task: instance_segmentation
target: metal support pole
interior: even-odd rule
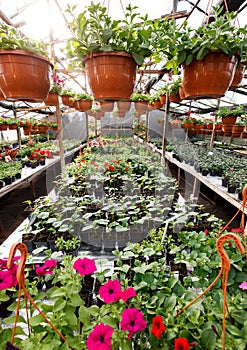
[[[87,147],[89,147],[89,127],[88,118],[88,114],[89,113],[85,112],[85,116],[86,126],[86,133]]]
[[[215,118],[213,126],[212,134],[211,136],[210,147],[213,147],[215,136],[215,125],[217,121],[217,116],[215,113]],[[220,106],[220,98],[218,98],[217,101],[217,110]]]
[[[18,124],[17,125],[17,138],[19,149],[21,149],[21,137],[20,128]],[[13,112],[14,116],[17,121],[17,112],[15,107],[13,110]]]
[[[61,111],[59,105],[57,105],[56,108],[56,112],[58,128],[58,133],[59,149],[60,161],[61,167],[61,171],[63,171],[65,167],[64,147],[63,142],[63,131],[62,118]]]
[[[167,132],[168,128],[169,112],[170,106],[169,95],[167,91],[166,95],[166,99],[165,110],[163,117],[163,123],[164,121],[163,128],[162,150],[162,154],[163,162],[165,161],[165,156],[167,140]]]
[[[147,108],[146,113],[146,124],[145,137],[145,141],[148,142],[148,135],[149,121],[149,111]]]

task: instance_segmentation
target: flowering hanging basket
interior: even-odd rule
[[[22,50],[0,50],[0,84],[3,95],[7,101],[16,101],[21,100],[33,102],[41,102],[45,100],[49,91],[50,87],[49,73],[51,69],[51,64],[47,58],[38,54],[33,53]]]
[[[92,93],[95,99],[102,100],[108,100],[129,99],[133,91],[136,77],[136,62],[130,53],[118,51],[109,51],[107,52],[99,52],[93,53],[85,58],[83,61],[83,65],[85,66],[90,87],[91,87]]]
[[[219,98],[224,96],[229,87],[232,82],[233,77],[235,73],[237,62],[237,57],[235,56],[230,57],[222,52],[211,52],[205,56],[203,60],[193,60],[191,64],[187,65],[182,63],[182,73],[183,77],[182,82],[186,99],[194,99],[215,98]]]

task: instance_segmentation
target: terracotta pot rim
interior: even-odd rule
[[[85,62],[93,58],[101,56],[121,56],[128,57],[132,59],[134,59],[132,54],[128,52],[123,51],[119,51],[115,50],[117,51],[102,51],[92,52],[88,55],[83,58],[82,63],[84,66],[85,64]]]
[[[54,67],[52,63],[50,62],[49,58],[40,54],[24,50],[14,49],[0,49],[0,55],[9,55],[7,54],[16,55],[29,56],[43,60],[50,64],[52,68]]]

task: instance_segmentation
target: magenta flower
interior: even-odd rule
[[[36,274],[42,276],[47,274],[51,274],[53,273],[53,269],[56,267],[57,263],[58,262],[54,259],[49,259],[51,260],[46,260],[43,266],[37,265],[35,270]]]
[[[121,285],[119,281],[115,280],[110,280],[102,286],[100,287],[99,292],[100,297],[104,300],[105,303],[109,303],[114,302],[121,299],[122,294],[121,289]]]
[[[97,325],[96,325],[93,331],[90,333],[86,342],[87,346],[89,350],[110,350],[112,349],[111,338],[112,335],[114,330],[111,326],[101,323]]]
[[[123,291],[121,295],[121,299],[126,302],[127,302],[128,299],[132,297],[135,297],[136,295],[136,290],[135,292],[134,288],[127,288],[127,289]]]
[[[242,282],[239,286],[239,288],[243,290],[247,290],[247,282],[246,281]]]
[[[8,271],[0,271],[0,290],[7,289],[13,286],[13,276],[11,272],[11,271],[6,270]]]
[[[78,258],[74,263],[73,268],[82,276],[84,276],[88,274],[93,274],[97,269],[95,263],[95,261],[91,259],[89,259],[85,257],[86,258]]]
[[[122,319],[120,323],[120,326],[123,331],[127,331],[129,332],[128,337],[129,339],[135,333],[144,330],[147,326],[143,313],[141,312],[136,308],[130,308],[125,310],[124,310],[122,314]]]
[[[57,261],[54,259],[48,259],[50,260],[46,260],[44,264],[44,268],[49,268],[47,269],[55,268],[57,265]]]

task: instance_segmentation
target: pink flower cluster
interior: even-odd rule
[[[120,300],[124,300],[122,301],[127,302],[129,298],[137,296],[136,295],[136,291],[132,288],[131,287],[126,289],[122,291],[120,282],[117,280],[109,280],[107,283],[100,287],[99,292],[100,297],[102,298],[105,303],[109,303],[114,302]]]
[[[46,260],[42,267],[38,263],[35,270],[36,274],[42,276],[47,274],[51,274],[53,273],[53,269],[57,266],[57,261],[54,259],[48,259],[50,260]]]
[[[111,326],[101,323],[96,325],[93,331],[89,335],[86,343],[89,350],[112,350],[111,337],[114,330]],[[131,338],[133,334],[134,334],[145,329],[147,326],[143,313],[136,308],[130,308],[122,311],[120,326],[123,331],[128,331],[128,338]]]
[[[17,274],[18,265],[14,263],[16,261],[20,259],[20,257],[19,256],[14,258],[12,263],[9,269],[7,267],[7,259],[0,259],[0,290],[8,289],[17,285],[16,272]]]

